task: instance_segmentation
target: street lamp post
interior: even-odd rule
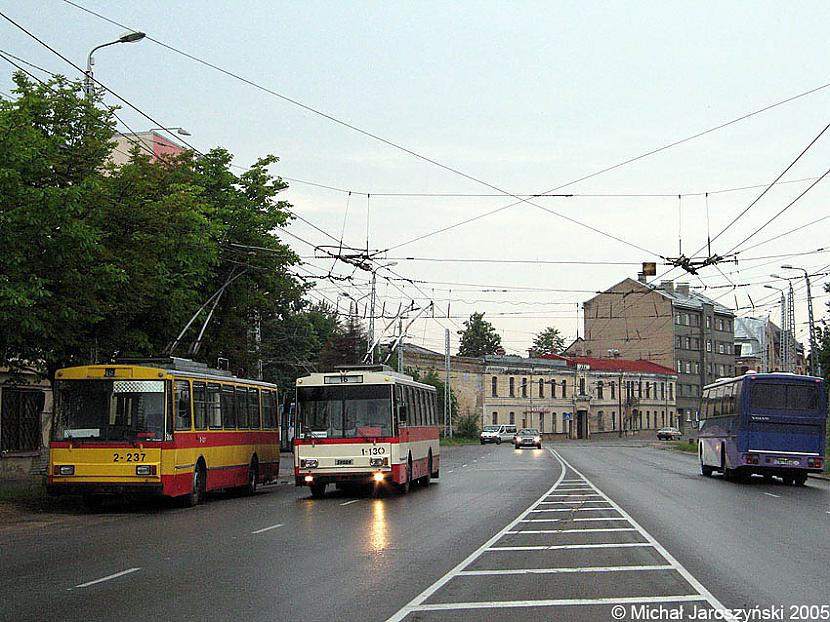
[[[91,99],[94,92],[93,72],[92,68],[94,63],[93,53],[99,49],[112,45],[123,43],[131,43],[138,42],[146,36],[145,33],[138,31],[124,33],[119,39],[96,46],[89,52],[88,56],[83,89],[86,95],[87,99]]]
[[[793,266],[789,264],[784,264],[780,268],[790,270],[799,270],[803,272],[806,286],[810,348],[810,364],[809,366],[811,375],[821,376],[822,372],[817,355],[817,345],[815,331],[811,291],[811,286],[808,271],[803,268]]]

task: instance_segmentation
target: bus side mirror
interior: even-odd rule
[[[398,414],[398,418],[400,423],[406,423],[407,421],[407,407],[404,405],[400,405],[402,406],[399,406]]]

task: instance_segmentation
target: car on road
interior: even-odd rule
[[[538,430],[534,428],[523,428],[518,431],[514,437],[513,442],[516,449],[527,446],[534,447],[538,449],[542,448],[541,440],[541,436]]]
[[[500,445],[502,441],[508,440],[512,440],[517,431],[516,426],[511,424],[504,424],[500,425],[486,425],[480,435],[480,443],[483,444],[493,442]]]
[[[678,428],[674,427],[663,427],[657,431],[656,435],[658,440],[674,440],[682,438],[682,432]]]

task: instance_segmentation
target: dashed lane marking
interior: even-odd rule
[[[543,534],[566,533],[589,533],[612,532],[623,532],[638,531],[633,527],[631,528],[611,528],[589,529],[583,529],[539,530],[520,530],[507,532],[507,534]]]
[[[74,586],[77,588],[85,588],[90,586],[108,581],[139,571],[140,569],[139,567],[135,567],[129,569],[81,584]]]
[[[339,504],[342,506],[350,505],[359,501],[359,499],[355,499]]]
[[[774,493],[764,492],[765,495],[775,498],[780,498],[780,495],[772,494]]]
[[[425,604],[418,606],[417,611],[437,611],[471,609],[483,609],[535,607],[570,606],[580,606],[618,604],[638,604],[706,601],[702,595],[693,594],[693,595],[643,597],[620,597],[572,599],[529,600],[525,601],[496,601]]]
[[[490,547],[488,551],[529,551],[552,550],[592,549],[611,548],[626,548],[649,547],[653,546],[649,541],[642,543],[613,543],[591,544],[544,545],[518,546]]]
[[[461,571],[458,576],[489,576],[512,575],[541,574],[561,574],[584,573],[620,572],[643,571],[660,571],[673,570],[672,565],[633,565],[629,566],[608,566],[549,568],[503,569]]]
[[[257,530],[250,532],[253,534],[257,534],[265,532],[282,527],[284,525],[282,524],[277,524]]]

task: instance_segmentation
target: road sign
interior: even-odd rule
[[[567,421],[571,420],[572,418],[572,413],[570,412],[564,412],[563,415],[564,420]]]

